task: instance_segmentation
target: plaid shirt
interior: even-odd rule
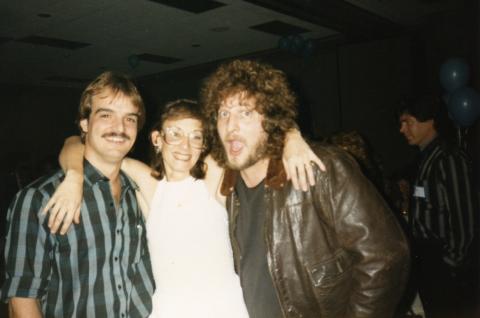
[[[1,292],[2,299],[6,300],[11,297],[39,298],[44,317],[147,317],[151,310],[151,297],[154,289],[154,285],[146,239],[144,220],[135,197],[135,185],[125,174],[121,173],[121,184],[122,188],[120,204],[116,207],[112,196],[108,179],[101,174],[89,163],[85,160],[84,169],[84,196],[81,208],[81,221],[79,225],[73,225],[65,236],[51,234],[47,225],[49,215],[44,215],[41,211],[65,175],[60,171],[50,176],[41,178],[19,192],[10,207],[7,215],[8,229],[5,249],[6,279]]]

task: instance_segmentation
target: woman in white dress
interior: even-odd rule
[[[151,140],[156,154],[151,168],[139,161],[125,158],[121,167],[139,186],[137,196],[146,220],[148,243],[156,289],[152,298],[152,318],[177,318],[198,317],[221,318],[241,318],[248,317],[238,277],[234,270],[232,253],[229,236],[227,214],[225,208],[225,199],[218,191],[223,171],[210,157],[206,157],[206,144],[204,119],[196,103],[188,100],[177,100],[166,105],[165,110],[160,119],[151,132]],[[63,222],[61,233],[65,233],[75,213],[77,221],[83,181],[73,176],[82,176],[83,148],[78,137],[72,137],[67,140],[60,157],[61,163],[65,170],[78,170],[76,174],[68,174],[46,207],[46,211],[50,210],[49,224],[53,232],[57,231],[62,220]],[[318,158],[312,156],[308,149],[303,149],[303,140],[292,142],[296,154],[298,143],[306,153],[302,159],[309,163],[311,159],[321,165]],[[288,169],[296,172],[298,164],[303,167],[303,161],[295,159]]]

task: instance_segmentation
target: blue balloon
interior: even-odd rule
[[[462,87],[455,91],[450,97],[447,106],[450,114],[452,118],[457,125],[462,127],[466,127],[471,126],[480,115],[480,95],[476,91],[469,87]]]
[[[442,64],[439,74],[440,81],[443,88],[448,92],[452,92],[466,85],[468,81],[469,77],[469,67],[465,60],[460,58],[450,58]]]
[[[133,69],[137,67],[139,65],[140,61],[139,57],[136,55],[130,55],[127,60],[128,60],[128,62],[129,66]]]

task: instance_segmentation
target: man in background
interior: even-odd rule
[[[471,175],[471,163],[463,151],[447,139],[446,126],[448,120],[445,115],[446,107],[438,97],[425,96],[404,103],[399,113],[400,131],[410,145],[419,147],[420,159],[412,189],[411,205],[409,215],[409,219],[414,255],[414,270],[420,296],[427,318],[440,317],[465,317],[478,300],[475,295],[476,278],[474,263],[472,244],[474,240],[475,222],[478,212],[478,206],[472,192]]]

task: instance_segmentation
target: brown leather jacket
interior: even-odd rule
[[[316,184],[306,192],[298,191],[286,179],[286,174],[280,161],[270,160],[265,183],[266,217],[265,236],[269,269],[285,318],[301,317],[306,318],[321,318],[368,317],[375,318],[392,317],[398,301],[402,294],[408,273],[409,255],[407,241],[393,214],[373,186],[362,174],[355,160],[339,149],[316,145],[314,150],[326,166],[327,172],[315,171]],[[227,209],[229,213],[231,239],[237,272],[241,255],[235,234],[236,222],[240,203],[233,189],[239,172],[227,170],[221,188],[222,193],[227,196]]]

